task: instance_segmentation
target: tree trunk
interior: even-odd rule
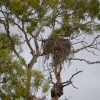
[[[27,70],[27,76],[26,89],[26,95],[27,99],[25,100],[29,100],[30,96],[30,92],[31,80],[31,69],[29,67]]]

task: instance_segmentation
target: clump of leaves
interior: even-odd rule
[[[11,100],[12,97],[13,100],[18,99],[24,96],[26,96],[22,94],[23,92],[25,95],[25,90],[24,92],[21,91],[23,91],[25,87],[24,88],[25,80],[26,75],[25,77],[25,75],[26,71],[24,70],[22,66],[23,66],[22,62],[21,62],[17,59],[16,61],[14,54],[12,52],[12,47],[11,43],[5,33],[1,33],[0,36],[0,86],[1,90],[0,95],[0,99],[4,100],[8,99],[6,100]],[[19,45],[19,41],[18,40],[21,40],[14,36],[12,36],[15,41],[16,45],[18,43]],[[19,39],[17,40],[15,39]]]
[[[32,81],[32,86],[35,90],[36,91],[34,92],[39,91],[37,90],[41,88],[43,93],[49,92],[48,91],[50,87],[50,82],[49,81],[45,79],[45,77],[42,72],[37,70],[33,70],[32,73],[33,78]]]

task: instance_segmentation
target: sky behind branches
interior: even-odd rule
[[[67,98],[71,97],[70,98],[69,100],[100,100],[100,64],[87,64],[86,62],[82,61],[72,61],[72,63],[68,69],[68,63],[64,64],[64,68],[61,73],[62,82],[64,82],[68,80],[72,75],[76,73],[76,68],[79,71],[83,70],[82,71],[84,72],[80,73],[73,78],[73,83],[78,89],[73,88],[72,85],[70,85],[66,87],[64,87],[64,95],[59,99],[64,100],[64,99],[66,95],[66,99]],[[77,58],[80,58],[85,59],[89,61],[100,61],[100,52],[96,50],[95,51],[95,52],[98,56],[93,55],[93,54],[86,51],[87,50],[83,50],[75,54],[76,59]],[[24,56],[28,64],[28,62],[29,62],[31,58],[30,51],[26,45],[23,46],[24,50],[24,53],[21,55]],[[42,70],[43,68],[42,57],[40,57],[35,65],[35,68],[38,69]],[[46,29],[45,33],[42,33],[42,37],[46,39],[50,33],[50,30],[48,29]],[[91,43],[91,42],[94,38],[97,35],[94,35],[86,38],[87,43]],[[11,28],[12,33],[13,32],[18,31],[16,28]],[[81,45],[77,45],[73,48],[76,49],[81,47]],[[50,98],[50,94],[49,92],[48,99],[49,100],[50,100],[51,96]],[[42,94],[41,93],[39,94],[38,95],[38,96]],[[84,37],[80,37],[81,39]],[[32,40],[31,44],[33,42]],[[74,42],[76,42],[75,40]],[[34,43],[33,44],[34,46]],[[100,49],[100,46],[99,47]]]

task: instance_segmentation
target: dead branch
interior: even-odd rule
[[[87,48],[88,48],[94,45],[96,45],[96,44],[94,44],[95,42],[100,37],[100,35],[97,36],[93,39],[93,41],[89,44],[81,48],[76,50],[74,50],[74,52],[73,53],[76,53]],[[95,48],[95,49],[97,49]],[[98,44],[98,43],[97,44]],[[93,48],[93,47],[92,47]]]
[[[73,82],[72,81],[73,77],[83,71],[79,71],[77,72],[71,76],[71,78],[67,81],[62,83],[60,82],[56,82],[53,86],[51,90],[51,94],[52,100],[58,100],[60,96],[61,97],[63,94],[63,89],[66,85],[67,86],[71,84],[74,88],[79,89],[72,84]]]
[[[54,72],[50,69],[48,69],[49,75],[48,79],[49,79],[52,84],[56,84],[53,82],[52,74],[50,73]]]
[[[84,49],[89,52],[90,52],[95,55],[97,56],[97,54],[96,54],[92,51],[91,51],[86,48]],[[82,42],[83,47],[85,47],[85,46]]]
[[[100,61],[93,62],[85,60],[85,59],[73,58],[70,60],[77,60],[86,62],[88,64],[100,64]]]
[[[83,71],[79,71],[77,72],[71,76],[71,78],[67,81],[62,83],[63,87],[67,86],[71,84],[73,87],[77,89],[77,87],[76,87],[71,83],[73,83],[72,80],[74,77],[75,76]]]
[[[63,100],[69,100],[71,96],[67,99],[65,95],[65,99]]]

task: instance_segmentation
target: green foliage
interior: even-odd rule
[[[11,97],[14,100],[24,96],[22,93],[24,93],[21,91],[23,91],[25,87],[24,88],[25,80],[25,70],[23,68],[21,63],[19,62],[21,61],[14,60],[14,56],[12,52],[10,51],[12,51],[11,46],[11,44],[8,38],[5,33],[1,33],[0,36],[0,87],[2,92],[0,94],[0,98],[3,100],[11,100]],[[17,43],[18,45],[18,42],[14,42]],[[12,37],[13,39],[13,36]]]
[[[89,5],[89,13],[90,11],[89,15],[90,13],[91,18],[97,17],[99,13],[100,9],[99,8],[99,4],[100,4],[98,0],[90,0]]]
[[[50,82],[48,80],[43,84],[42,89],[42,91],[43,93],[47,93],[49,90],[50,86]]]
[[[0,36],[0,85],[1,83],[0,87],[2,92],[0,94],[0,98],[3,100],[13,100],[17,99],[24,98],[26,97],[26,93],[27,93],[25,88],[26,80],[26,70],[22,67],[24,64],[26,62],[22,59],[20,62],[19,60],[15,60],[14,56],[12,52],[12,46],[9,40],[9,39],[5,33],[1,33]],[[50,88],[49,84],[44,77],[44,76],[41,71],[33,70],[32,73],[33,78],[32,89],[33,87],[35,91],[39,91],[38,90],[40,87],[43,88],[43,93],[44,93],[48,92],[49,86]],[[20,43],[19,40],[21,39],[15,34],[16,35],[12,35],[12,38],[17,45],[21,44]],[[29,71],[29,75],[31,75],[30,73]],[[17,37],[14,37],[15,36]]]
[[[62,34],[62,28],[57,28],[59,29],[54,29],[52,32],[51,37],[57,35],[58,34]]]
[[[100,2],[97,0],[64,0],[59,4],[64,5],[64,7],[62,13],[66,13],[62,16],[61,24],[59,29],[55,28],[51,33],[51,35],[58,34],[58,33],[60,34],[64,34],[68,37],[72,36],[70,35],[73,34],[82,32],[91,35],[89,34],[93,34],[96,30],[95,30],[97,26],[94,22],[93,24],[92,21],[94,21],[97,17],[99,20],[100,14],[99,16],[100,8]],[[56,30],[59,30],[59,32],[54,31]],[[90,22],[90,24],[86,23],[89,22]]]
[[[42,91],[40,92],[44,93],[47,93],[50,87],[50,82],[49,81],[45,79],[45,77],[41,71],[37,70],[33,70],[32,73],[33,78],[32,79],[32,87],[34,90],[34,92],[38,92],[38,91],[41,87]]]
[[[28,27],[27,25],[27,33],[32,33],[35,29],[37,25],[37,22],[35,21],[31,21],[29,25]]]
[[[34,69],[32,73],[34,77],[34,81],[33,85],[36,90],[38,90],[38,88],[42,85],[44,77],[42,73],[39,71],[35,70]]]
[[[91,21],[97,18],[98,18],[99,21],[100,17],[100,13],[99,15],[100,9],[100,5],[99,0],[61,0],[63,1],[57,0],[45,0],[42,2],[39,0],[5,0],[5,2],[2,0],[1,3],[7,10],[12,12],[13,17],[12,19],[12,16],[9,16],[8,20],[12,25],[16,25],[14,24],[16,17],[19,22],[22,21],[23,21],[26,26],[26,32],[30,34],[32,34],[37,29],[39,24],[41,24],[42,21],[44,21],[52,19],[48,25],[46,26],[48,27],[52,27],[55,29],[53,30],[52,30],[51,34],[64,34],[67,36],[65,37],[70,37],[71,35],[79,32],[79,33],[81,32],[89,34],[93,34],[95,30],[94,31],[93,28],[95,29],[96,26],[94,24],[92,30],[89,26],[85,24],[86,25],[79,25],[87,22],[87,18],[90,22]],[[59,15],[61,17],[59,17],[61,21],[59,22],[61,23],[58,28],[55,28],[56,23],[55,19],[59,21],[60,20],[56,19]],[[85,30],[83,28],[84,26],[86,27]],[[58,22],[57,24],[59,24]],[[79,27],[76,27],[77,26]]]

